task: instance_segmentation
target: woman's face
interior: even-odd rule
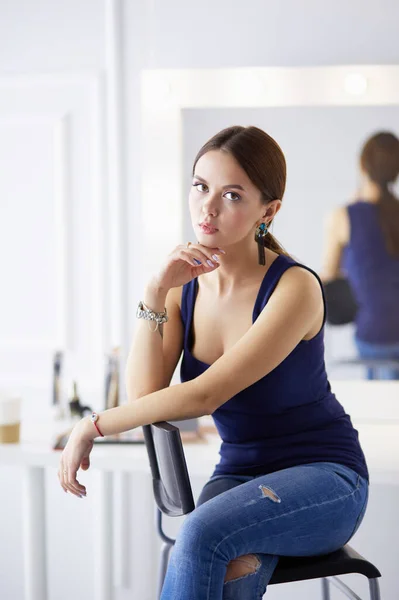
[[[245,172],[231,155],[223,151],[217,150],[207,152],[197,162],[189,196],[189,202],[192,224],[199,243],[211,247],[224,247],[241,241],[249,235],[253,238],[255,228],[262,218],[266,211],[266,207],[261,201],[261,193],[250,180]]]

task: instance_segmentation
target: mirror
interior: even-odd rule
[[[233,124],[253,124],[262,128],[275,138],[285,153],[288,169],[287,186],[282,208],[271,231],[293,257],[320,273],[324,219],[334,207],[346,204],[356,191],[359,180],[358,160],[362,145],[369,136],[380,130],[389,130],[399,136],[399,66],[358,66],[346,67],[174,70],[146,71],[143,77],[143,168],[142,191],[143,221],[142,236],[146,263],[145,268],[152,268],[159,260],[150,244],[154,237],[161,236],[166,246],[171,247],[193,237],[187,202],[193,159],[203,143],[219,130]],[[333,379],[364,379],[364,366],[337,365],[337,361],[355,358],[357,354],[353,340],[354,326],[326,327],[326,360],[329,376]],[[169,209],[160,223],[155,223],[151,217],[159,202],[160,210],[166,203]]]
[[[287,163],[287,185],[282,208],[271,231],[295,259],[320,273],[323,242],[323,226],[326,218],[333,208],[346,204],[355,193],[359,182],[358,158],[361,147],[367,138],[377,131],[388,130],[399,136],[399,106],[381,107],[339,107],[335,106],[315,107],[299,107],[240,109],[189,109],[183,111],[184,154],[183,165],[186,198],[190,190],[192,164],[196,154],[203,143],[218,131],[231,125],[254,125],[264,130],[278,142],[284,152]],[[357,357],[357,352],[353,341],[354,325],[327,326],[325,338],[328,373],[335,378],[363,378],[365,369],[356,365],[337,365],[337,361]],[[184,239],[193,239],[194,234],[191,226],[188,205],[184,213]]]

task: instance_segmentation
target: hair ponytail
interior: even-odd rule
[[[390,255],[399,258],[399,201],[390,191],[387,183],[380,185],[381,192],[378,205],[379,219],[385,240],[387,250]]]
[[[394,257],[399,257],[399,201],[391,191],[389,186],[396,180],[399,174],[399,141],[397,137],[389,132],[380,132],[368,139],[361,152],[360,163],[363,170],[374,183],[377,184],[380,190],[380,195],[378,203],[379,221],[384,236],[387,252]]]
[[[288,252],[287,252],[274,236],[269,231],[266,237],[265,238],[265,247],[277,253],[278,254],[283,254],[287,256],[289,256]]]

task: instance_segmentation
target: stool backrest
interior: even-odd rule
[[[154,495],[156,503],[161,512],[170,516],[181,516],[193,511],[195,506],[179,428],[167,422],[160,422],[150,425],[143,426],[144,437],[152,474]]]

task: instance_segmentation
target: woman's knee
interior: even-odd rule
[[[210,522],[206,518],[205,514],[203,519],[200,514],[201,509],[196,509],[188,515],[187,515],[179,530],[176,540],[175,546],[184,551],[185,552],[197,552],[201,549],[206,548],[215,548],[219,541],[217,533],[217,528],[214,528]]]
[[[257,556],[253,554],[247,554],[238,557],[230,561],[227,567],[225,578],[225,582],[235,580],[257,572],[261,566],[261,562]]]

